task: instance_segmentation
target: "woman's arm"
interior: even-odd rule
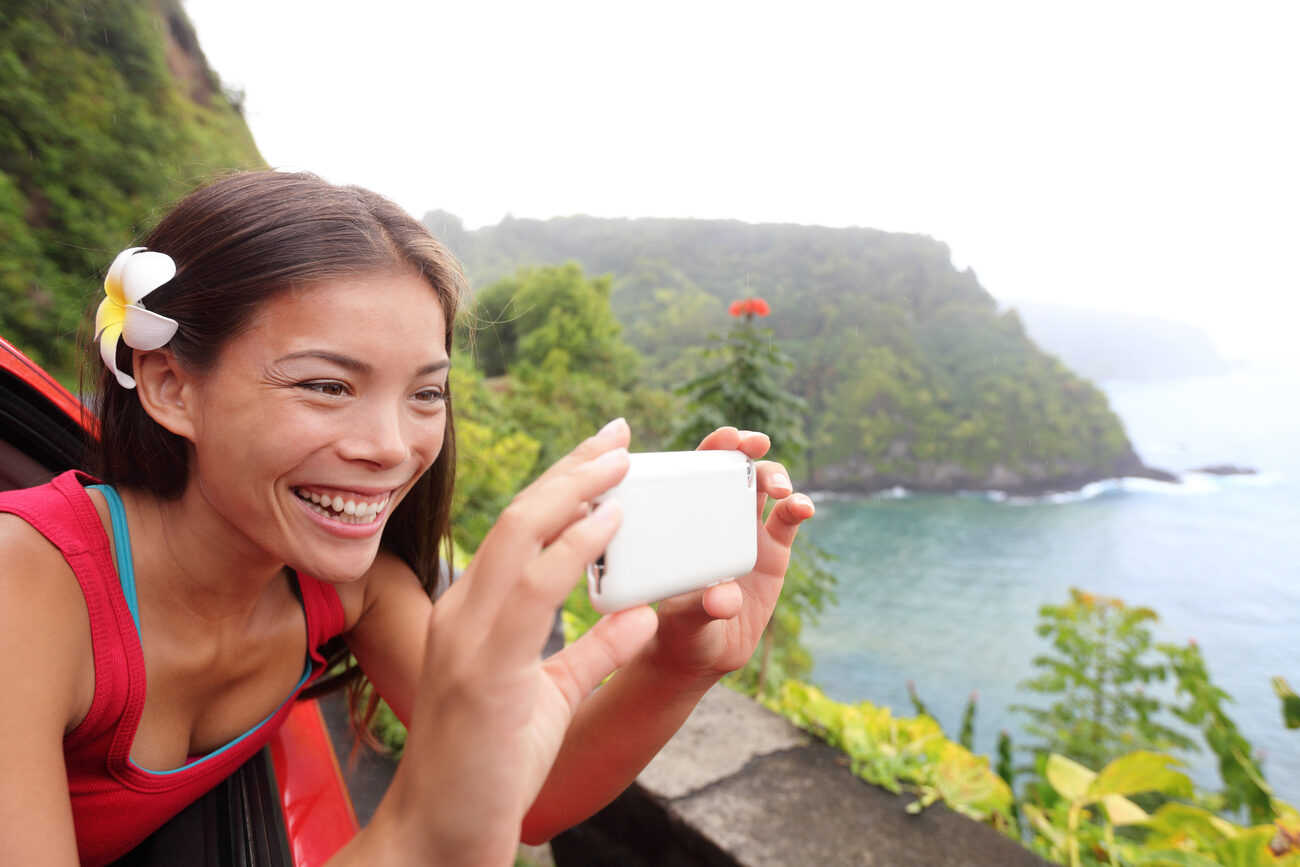
[[[793,495],[783,467],[764,461],[758,465],[760,490],[758,510],[761,516],[767,496],[781,498],[760,528],[759,554],[754,571],[738,580],[660,603],[658,633],[645,649],[585,702],[575,716],[553,770],[523,826],[523,840],[537,843],[593,814],[618,795],[676,732],[706,691],[725,673],[740,668],[749,660],[775,607],[798,526],[813,514],[813,503],[802,495]],[[706,438],[701,448],[741,449],[755,459],[767,451],[768,437],[724,428]]]
[[[7,864],[77,865],[78,856],[62,746],[63,734],[83,716],[93,693],[93,675],[87,611],[76,579],[58,551],[26,523],[11,515],[0,515],[0,551],[6,552],[0,572],[0,659],[4,659],[4,698],[0,702],[0,849]]]
[[[371,823],[332,863],[510,864],[517,846],[522,818],[548,774],[577,707],[598,683],[634,656],[655,631],[654,613],[645,607],[606,618],[564,653],[564,665],[542,665],[541,654],[555,613],[584,565],[604,550],[620,521],[617,503],[586,516],[582,506],[620,480],[627,470],[627,426],[619,423],[588,440],[514,499],[485,539],[470,566],[430,611],[427,601],[415,610],[409,581],[366,581],[375,585],[348,637],[363,666],[409,725],[403,760]],[[413,613],[402,613],[398,599],[411,600]],[[412,658],[421,659],[414,682]]]

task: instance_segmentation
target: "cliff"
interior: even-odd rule
[[[809,405],[802,425],[809,445],[796,472],[813,488],[868,492],[900,485],[919,490],[997,489],[1026,494],[1067,489],[1106,477],[1146,473],[1101,390],[1032,343],[1015,311],[1002,312],[971,270],[957,271],[946,246],[930,237],[870,230],[696,220],[560,218],[543,221],[506,218],[500,224],[468,232],[450,213],[434,212],[425,221],[462,259],[475,286],[483,287],[523,266],[578,261],[588,273],[613,275],[611,303],[628,339],[643,355],[642,376],[651,385],[674,388],[706,365],[698,350],[726,326],[729,301],[755,295],[769,300],[773,313],[767,321],[795,365],[784,385]]]
[[[194,29],[177,0],[6,0],[0,16],[0,332],[65,382],[73,379],[77,365],[76,334],[87,308],[99,291],[99,278],[116,253],[149,227],[135,222],[212,174],[229,168],[260,167],[263,163],[239,109],[239,95],[227,92],[203,56]]]

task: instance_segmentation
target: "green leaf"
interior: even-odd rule
[[[1048,782],[1061,796],[1070,801],[1074,801],[1087,797],[1090,788],[1096,779],[1098,774],[1075,762],[1061,755],[1054,753],[1049,756],[1046,765],[1046,777]]]
[[[1108,795],[1133,795],[1145,792],[1158,792],[1175,797],[1190,797],[1193,792],[1192,782],[1186,775],[1172,769],[1171,765],[1177,764],[1176,760],[1167,755],[1145,751],[1138,751],[1116,759],[1102,769],[1091,786],[1088,794],[1098,798]]]
[[[1162,850],[1141,855],[1134,863],[1135,867],[1224,867],[1220,862],[1209,857],[1196,853],[1177,850]]]
[[[1117,826],[1143,824],[1150,818],[1148,814],[1132,801],[1120,795],[1106,795],[1101,800],[1111,822]]]
[[[1066,842],[1065,832],[1054,825],[1042,809],[1032,804],[1023,804],[1023,810],[1032,827],[1058,849],[1064,849]]]
[[[1152,833],[1174,838],[1208,841],[1235,836],[1240,830],[1237,826],[1208,810],[1194,805],[1171,802],[1162,805],[1148,820],[1145,824]]]
[[[1282,677],[1275,677],[1272,681],[1275,694],[1282,700],[1284,724],[1289,729],[1300,728],[1300,695],[1296,694]]]

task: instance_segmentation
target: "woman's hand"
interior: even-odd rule
[[[509,863],[517,845],[521,819],[548,775],[575,709],[602,680],[635,655],[655,631],[655,614],[646,606],[603,619],[579,641],[544,662],[540,657],[557,609],[586,565],[603,551],[619,525],[618,504],[607,502],[588,516],[586,504],[619,481],[627,471],[628,427],[620,419],[580,446],[512,500],[486,538],[470,566],[433,608],[419,693],[412,711],[408,740],[396,785],[397,813],[411,821],[403,830],[422,842],[431,863]]]
[[[714,431],[703,440],[699,449],[739,449],[757,462],[758,488],[758,551],[754,569],[746,575],[726,583],[664,601],[658,608],[659,625],[656,637],[645,653],[656,666],[677,674],[712,680],[745,665],[752,655],[776,605],[790,557],[790,551],[800,524],[814,514],[813,502],[805,495],[794,493],[787,473],[779,463],[757,460],[767,453],[771,443],[766,435],[727,427]],[[761,519],[769,496],[778,500],[765,522]]]

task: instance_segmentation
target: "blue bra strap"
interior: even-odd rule
[[[87,488],[99,491],[106,499],[109,509],[116,553],[116,563],[122,592],[137,629],[137,635],[140,636],[140,624],[131,546],[124,506],[120,496],[111,485],[92,485]]]

